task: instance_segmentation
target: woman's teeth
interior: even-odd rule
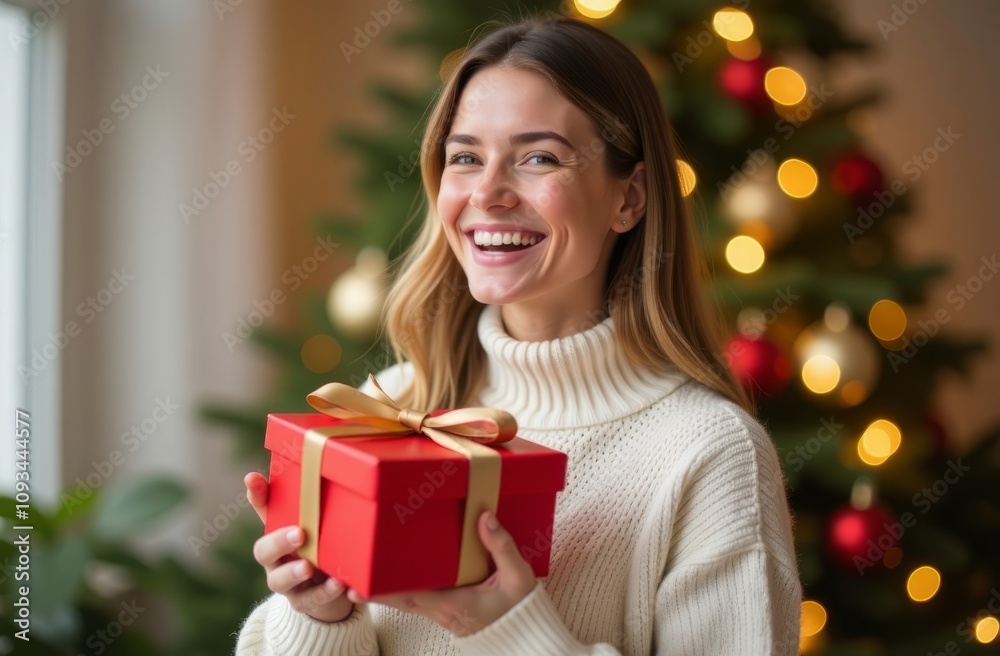
[[[528,247],[535,245],[541,236],[535,233],[521,232],[492,232],[480,230],[476,230],[473,235],[475,244],[480,247],[501,246],[508,245]]]

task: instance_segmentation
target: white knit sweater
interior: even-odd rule
[[[781,470],[775,450],[765,430],[739,407],[678,372],[643,373],[629,366],[615,345],[611,319],[577,334],[548,342],[519,342],[505,333],[498,306],[487,306],[478,323],[479,338],[489,358],[488,379],[480,403],[510,411],[518,419],[520,436],[569,454],[568,481],[557,500],[550,575],[513,609],[485,629],[458,639],[427,619],[375,604],[361,606],[343,623],[325,624],[293,611],[283,597],[274,594],[254,610],[240,630],[237,656],[378,654],[382,656],[466,655],[559,656],[605,654],[765,655],[798,653],[801,591]],[[412,371],[405,364],[383,371],[377,378],[390,395],[401,388]]]

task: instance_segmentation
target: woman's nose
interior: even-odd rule
[[[488,165],[483,171],[470,198],[470,205],[482,211],[488,211],[495,208],[508,209],[514,207],[517,203],[517,197],[505,168],[499,165]]]

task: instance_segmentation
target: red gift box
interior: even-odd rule
[[[323,446],[321,468],[318,567],[365,597],[408,591],[455,586],[470,462],[465,456],[440,446],[424,435],[329,438]],[[516,437],[510,441],[491,446],[502,458],[497,515],[538,577],[548,575],[556,492],[564,488],[567,460],[565,454]],[[267,533],[289,526],[299,525],[302,450],[305,432],[316,427],[341,425],[345,422],[320,413],[268,415],[265,445],[271,452],[270,485],[266,529]]]

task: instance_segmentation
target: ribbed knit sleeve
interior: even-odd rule
[[[320,622],[291,608],[285,597],[275,594],[255,608],[242,627],[235,652],[236,656],[316,655],[321,656],[378,656],[379,652],[375,630],[365,606],[356,607],[351,616],[343,621],[335,623]]]
[[[680,482],[668,543],[672,545],[664,576],[656,592],[655,653],[716,656],[751,654],[798,654],[801,588],[792,550],[792,534],[781,469],[772,443],[760,425],[742,411],[731,411],[722,420],[717,438],[695,458]]]

